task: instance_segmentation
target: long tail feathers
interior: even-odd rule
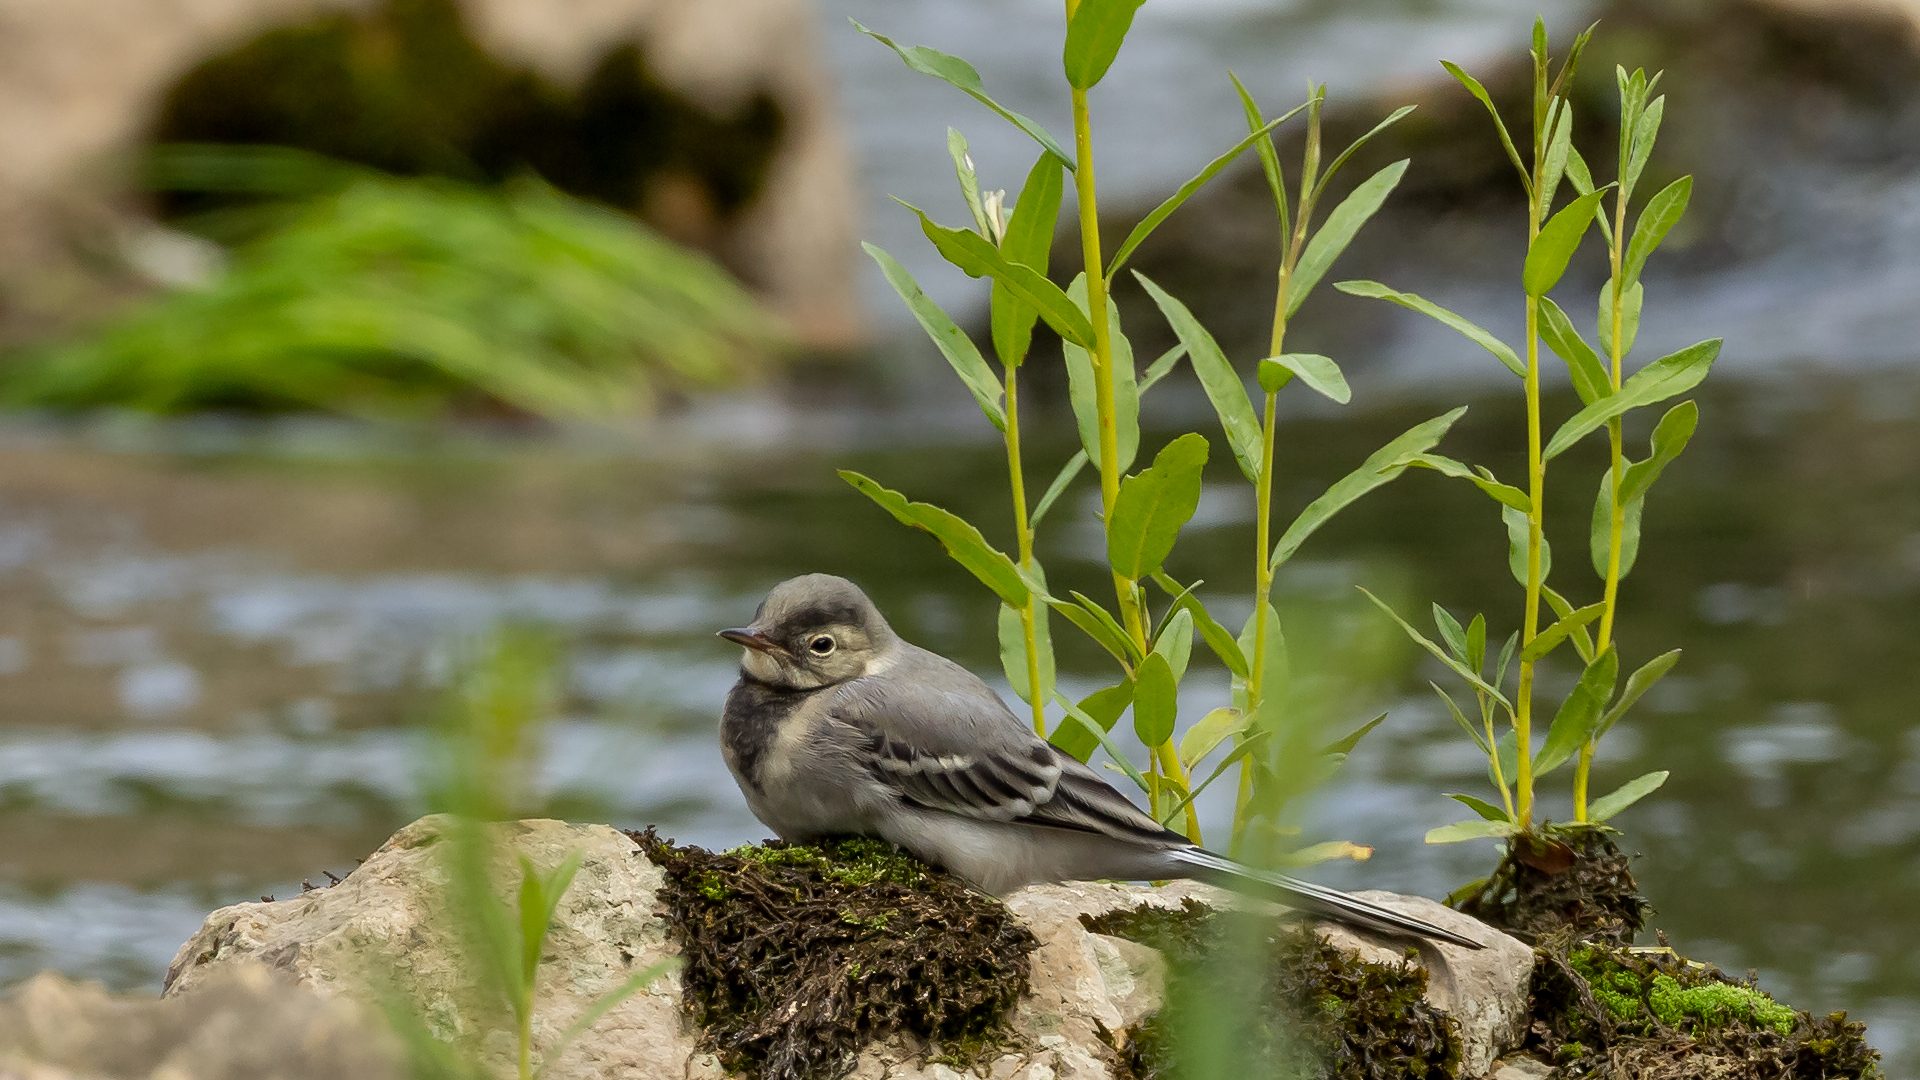
[[[1240,891],[1268,896],[1296,909],[1355,926],[1391,934],[1412,934],[1476,950],[1485,945],[1420,919],[1408,916],[1335,890],[1275,873],[1258,870],[1194,846],[1173,852],[1174,858],[1202,872],[1192,876]]]

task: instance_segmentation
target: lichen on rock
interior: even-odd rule
[[[763,1080],[837,1080],[853,1070],[860,1049],[903,1034],[929,1043],[932,1058],[966,1066],[991,1060],[1008,1043],[1008,1018],[1028,986],[1034,935],[1002,904],[878,841],[846,838],[811,847],[770,842],[718,854],[665,842],[651,831],[630,834],[668,877],[659,897],[669,925],[685,956],[683,1007],[722,1067]]]

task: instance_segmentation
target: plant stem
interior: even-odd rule
[[[1031,572],[1034,568],[1033,540],[1025,494],[1018,411],[1017,368],[1008,367],[1005,376],[1006,445],[1019,560],[1022,568]],[[1042,738],[1046,737],[1045,700],[1041,687],[1037,629],[1040,598],[1031,594],[1027,604],[1020,612],[1027,664],[1028,684],[1034,730]]]
[[[1110,520],[1119,493],[1120,473],[1108,291],[1103,268],[1089,109],[1085,90],[1073,89],[1071,94],[1075,139],[1075,179],[1089,315],[1095,337],[1092,357],[1098,424],[1103,522]],[[1135,582],[1116,571],[1112,577],[1125,628],[1143,657],[1151,650],[1146,623],[1138,602]],[[1153,750],[1151,781],[1162,770],[1186,789],[1189,779],[1169,740]],[[1200,830],[1196,811],[1190,802],[1186,810],[1187,836],[1199,844]],[[1068,0],[1067,8],[1069,19],[1077,3]]]
[[[1254,656],[1249,659],[1246,698],[1250,717],[1258,708],[1264,695],[1264,669],[1269,633],[1268,616],[1272,579],[1269,554],[1272,476],[1274,471],[1277,394],[1266,394],[1265,404],[1261,477],[1256,489],[1255,628]],[[1254,762],[1249,754],[1241,760],[1236,806],[1229,851],[1237,857],[1244,840],[1253,790]],[[1277,324],[1274,338],[1276,350],[1284,332],[1284,321]],[[1283,267],[1281,295],[1285,295],[1285,271]]]
[[[532,1080],[531,1053],[532,1036],[531,1031],[531,1007],[529,1003],[529,1007],[523,1010],[518,1018],[518,1072],[519,1080]]]

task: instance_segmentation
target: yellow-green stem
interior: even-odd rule
[[[1006,445],[1019,560],[1022,568],[1030,571],[1034,568],[1032,535],[1025,493],[1018,410],[1017,368],[1007,368],[1005,380]],[[1028,685],[1034,731],[1042,737],[1046,737],[1045,700],[1041,687],[1037,627],[1041,600],[1034,594],[1020,612],[1027,665]]]
[[[532,1080],[531,1055],[532,1034],[531,1029],[531,1003],[518,1018],[518,1070],[519,1080]]]
[[[1529,490],[1531,507],[1528,518],[1526,599],[1521,643],[1523,650],[1537,635],[1542,584],[1542,553],[1545,467],[1542,452],[1539,384],[1538,299],[1529,295],[1526,304],[1527,372],[1525,384],[1527,410]],[[1533,800],[1531,750],[1531,697],[1535,663],[1523,655],[1519,668],[1515,720],[1517,751],[1516,797],[1517,823],[1522,829],[1530,827]]]
[[[1250,714],[1260,706],[1264,691],[1264,667],[1270,630],[1268,616],[1272,579],[1269,551],[1272,478],[1275,464],[1276,394],[1267,394],[1265,401],[1261,474],[1256,490],[1255,627],[1254,654],[1248,661],[1249,674],[1246,683],[1246,702]],[[1252,797],[1254,763],[1250,756],[1242,759],[1230,851],[1237,854],[1242,845]],[[1273,334],[1276,350],[1284,332],[1283,321]]]

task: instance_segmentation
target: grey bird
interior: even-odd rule
[[[899,638],[864,592],[845,578],[816,573],[787,580],[773,589],[748,626],[718,632],[744,649],[739,679],[727,698],[719,730],[724,758],[755,816],[786,842],[808,842],[840,834],[882,838],[996,896],[1035,882],[1191,878],[1282,901],[1290,907],[1375,931],[1416,935],[1477,949],[1481,944],[1439,927],[1328,888],[1248,867],[1204,849],[1164,827],[1106,783],[1094,770],[1035,735],[983,681],[956,663]]]

